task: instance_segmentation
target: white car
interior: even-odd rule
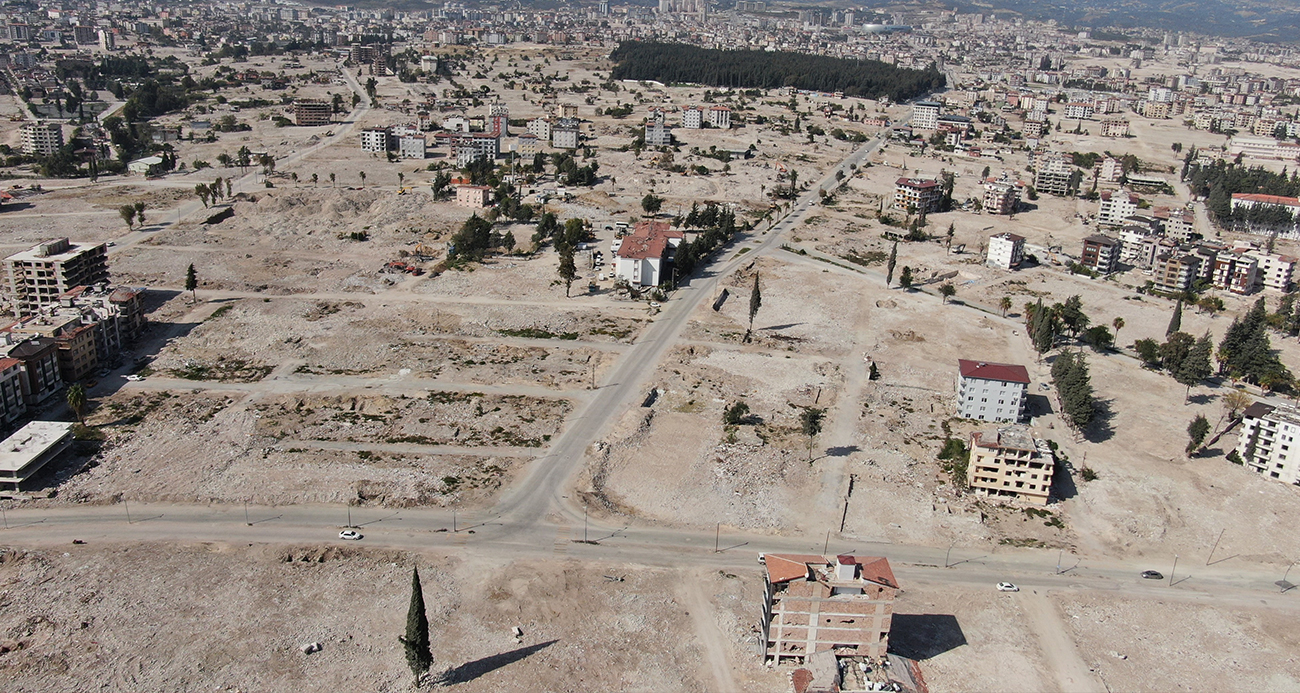
[[[136,382],[145,380],[146,379],[142,376],[134,374],[125,375],[125,379],[128,381]]]
[[[652,308],[658,308],[660,307],[660,303],[652,301],[648,305]]]
[[[1003,592],[1019,592],[1019,587],[1012,583],[1008,582],[999,582],[996,587],[998,591]]]
[[[362,539],[363,535],[356,531],[351,529],[347,529],[340,531],[339,538],[345,540],[358,540]]]

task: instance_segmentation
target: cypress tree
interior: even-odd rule
[[[749,302],[748,314],[749,322],[749,327],[746,334],[746,341],[748,341],[756,315],[761,306],[762,300],[758,273],[756,272]]]
[[[898,242],[895,241],[891,250],[887,263],[887,272],[886,287],[888,288],[892,281],[897,262],[897,256]]]
[[[1052,316],[1044,312],[1040,302],[1034,313],[1034,330],[1033,341],[1035,350],[1041,355],[1051,350],[1056,337]]]
[[[429,629],[422,592],[422,588],[418,573],[418,568],[413,568],[412,589],[410,604],[408,611],[405,637],[398,637],[405,649],[406,658],[418,686],[420,679],[434,663],[430,648]]]
[[[1176,305],[1175,310],[1172,316],[1166,331],[1166,335],[1170,335],[1179,331],[1181,327],[1181,323],[1183,302],[1180,298]]]
[[[1057,382],[1058,391],[1065,413],[1075,427],[1081,430],[1087,427],[1092,420],[1095,410],[1095,403],[1087,364],[1083,353],[1074,354],[1069,367]]]

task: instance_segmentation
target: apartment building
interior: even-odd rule
[[[25,123],[19,128],[22,153],[30,155],[47,156],[56,153],[65,144],[60,124],[54,123]]]
[[[360,136],[361,149],[368,152],[377,153],[387,152],[390,147],[390,140],[391,134],[389,128],[369,128],[362,130]]]
[[[957,412],[960,417],[983,421],[1014,422],[1023,419],[1029,380],[1027,369],[1020,365],[960,359],[957,383]]]
[[[1167,293],[1179,293],[1190,290],[1201,270],[1201,257],[1180,251],[1159,255],[1153,265],[1155,289]]]
[[[1237,452],[1246,467],[1263,476],[1285,483],[1300,485],[1300,410],[1289,404],[1273,405],[1257,402],[1246,409],[1243,414]]]
[[[636,224],[632,233],[624,238],[615,253],[614,269],[617,277],[635,287],[648,287],[660,285],[666,277],[664,273],[672,259],[675,249],[684,241],[684,232],[671,228],[667,222],[643,221]]]
[[[1066,119],[1077,120],[1090,119],[1094,113],[1094,105],[1090,103],[1078,102],[1066,103],[1062,113]]]
[[[483,208],[488,206],[491,189],[486,186],[470,185],[459,185],[455,187],[456,197],[456,202],[458,205],[472,208]]]
[[[1021,426],[1013,426],[990,431],[978,431],[973,433],[970,440],[970,458],[967,469],[967,484],[976,495],[1021,501],[1031,505],[1044,506],[1048,504],[1054,471],[1054,454],[1046,441],[1033,439],[1027,429]]]
[[[1070,164],[1061,157],[1053,157],[1045,160],[1037,168],[1034,185],[1036,190],[1040,193],[1046,193],[1056,195],[1066,195],[1072,186],[1073,170]]]
[[[331,122],[333,113],[331,104],[322,100],[310,99],[299,99],[294,101],[294,113],[296,126],[328,126]]]
[[[1100,196],[1097,220],[1099,225],[1106,226],[1120,226],[1124,224],[1126,219],[1137,212],[1139,208],[1140,198],[1136,195],[1121,191],[1116,192],[1108,191],[1103,191]]]
[[[703,112],[700,108],[694,107],[687,107],[682,112],[682,127],[686,129],[701,129],[703,122]]]
[[[1195,221],[1193,213],[1186,209],[1171,209],[1167,207],[1157,207],[1152,212],[1153,217],[1158,221],[1166,236],[1180,243],[1190,242],[1195,231]]]
[[[1247,137],[1233,137],[1228,144],[1228,155],[1234,157],[1241,154],[1244,158],[1253,159],[1276,160],[1292,162],[1300,161],[1300,145],[1290,142],[1276,140],[1270,137],[1265,138]]]
[[[548,142],[551,140],[552,125],[549,119],[542,118],[539,118],[528,121],[527,126],[527,132],[540,140]]]
[[[28,411],[22,383],[23,375],[22,362],[17,359],[0,357],[0,425],[7,428]]]
[[[723,106],[714,106],[708,109],[706,116],[709,123],[712,127],[719,129],[730,129],[732,112],[730,108]]]
[[[1246,253],[1258,262],[1259,283],[1263,288],[1284,293],[1290,290],[1293,284],[1296,267],[1298,259],[1293,256],[1277,254],[1259,250],[1251,250]]]
[[[44,242],[30,250],[11,255],[4,260],[8,277],[8,297],[18,315],[30,314],[40,307],[57,303],[60,295],[78,286],[93,286],[109,281],[106,245],[73,244],[65,238]]]
[[[1023,260],[1024,255],[1025,237],[1006,232],[990,236],[985,264],[990,267],[1008,270],[1018,268]]]
[[[32,421],[0,443],[0,488],[15,491],[20,490],[23,484],[50,462],[59,457],[72,443],[72,423],[52,421]]]
[[[931,101],[918,101],[913,105],[912,116],[910,122],[913,129],[934,130],[938,128],[938,117],[942,108],[941,104]]]
[[[500,137],[509,135],[509,111],[507,105],[500,103],[493,103],[488,105],[488,117],[486,127],[486,131]]]
[[[886,659],[893,603],[899,588],[886,557],[841,555],[831,560],[821,555],[767,554],[765,558],[765,576],[759,644],[766,661],[775,665],[806,664],[817,653],[830,652],[837,656],[857,656],[879,663]]]
[[[1103,235],[1091,235],[1084,238],[1080,260],[1080,264],[1102,274],[1109,274],[1117,271],[1120,255],[1121,245],[1119,240]]]
[[[557,148],[564,149],[577,149],[580,142],[580,124],[576,119],[568,118],[561,118],[552,129],[552,145]]]
[[[22,374],[20,382],[25,403],[28,408],[37,407],[63,388],[64,382],[60,373],[57,344],[54,340],[46,337],[24,338],[6,334],[4,338],[8,346],[4,356],[19,361]]]
[[[1038,119],[1027,118],[1022,125],[1022,133],[1026,139],[1037,139],[1041,138],[1044,132],[1046,125],[1045,121]]]
[[[917,213],[937,211],[942,198],[942,191],[939,181],[932,179],[908,178],[904,177],[896,180],[893,201],[893,208]]]
[[[982,208],[985,213],[999,215],[1013,215],[1019,205],[1020,197],[1020,186],[1009,181],[1000,180],[986,182],[984,186],[984,193]]]
[[[1104,137],[1115,138],[1128,137],[1130,133],[1130,121],[1122,118],[1106,118],[1102,123],[1100,134]]]

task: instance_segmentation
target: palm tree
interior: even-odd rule
[[[1012,299],[1008,296],[1003,296],[1000,300],[999,306],[1001,310],[1002,317],[1005,317],[1007,311],[1013,306]]]
[[[70,408],[77,417],[79,423],[84,425],[84,411],[87,401],[86,392],[84,386],[78,382],[69,387],[66,396],[67,403]]]
[[[359,172],[359,176],[361,183],[361,187],[364,188],[366,178],[366,174],[363,170]]]
[[[317,184],[319,179],[319,175],[317,173],[313,173],[311,176],[313,187],[316,187]]]
[[[1112,322],[1112,325],[1115,331],[1115,343],[1117,347],[1119,344],[1119,337],[1118,337],[1120,330],[1124,327],[1125,323],[1124,319],[1121,317],[1115,317]]]
[[[331,186],[334,187],[335,185],[336,178],[336,174],[332,172],[331,172],[329,176],[330,182],[331,182]]]
[[[404,186],[404,177],[405,177],[403,172],[398,172],[399,185],[399,189]]]

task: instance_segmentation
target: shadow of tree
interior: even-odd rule
[[[825,451],[827,457],[844,457],[861,450],[860,446],[852,445],[847,446],[839,446],[827,448]]]
[[[1096,443],[1104,442],[1114,437],[1114,430],[1113,423],[1115,414],[1112,408],[1113,400],[1100,400],[1096,401],[1095,413],[1093,420],[1084,432],[1084,436],[1088,441]]]
[[[436,678],[435,683],[439,685],[452,685],[472,681],[486,674],[524,659],[535,653],[552,645],[559,640],[552,640],[467,662],[444,672]]]

